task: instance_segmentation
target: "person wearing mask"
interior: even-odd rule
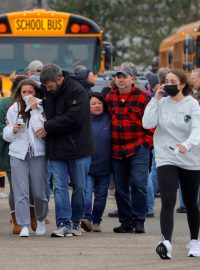
[[[90,96],[90,100],[91,122],[95,145],[95,150],[91,157],[91,163],[89,173],[87,177],[86,188],[86,204],[85,208],[84,217],[81,222],[81,226],[85,231],[101,232],[101,228],[100,226],[102,219],[103,214],[106,204],[106,202],[110,180],[111,172],[111,125],[110,118],[107,112],[106,103],[104,98],[101,93],[94,92]],[[94,192],[94,203],[93,200],[93,190]]]
[[[147,129],[152,128],[156,128],[154,135],[154,141],[155,155],[157,170],[157,174],[161,198],[161,206],[160,219],[161,233],[164,239],[157,244],[156,251],[161,259],[172,259],[172,236],[174,220],[174,209],[176,202],[177,190],[179,182],[182,190],[183,200],[187,210],[187,217],[191,239],[188,245],[188,256],[195,257],[200,255],[200,244],[198,238],[199,233],[200,217],[197,199],[200,182],[200,158],[199,154],[200,150],[200,110],[198,102],[189,94],[191,90],[186,73],[182,70],[176,69],[171,69],[166,77],[165,86],[162,85],[158,90],[147,106],[144,113],[143,120],[143,127]],[[166,91],[168,97],[162,97]]]
[[[93,141],[90,120],[90,111],[88,95],[80,83],[69,75],[64,77],[61,68],[54,64],[48,64],[41,70],[40,78],[43,88],[43,101],[46,120],[43,125],[35,134],[40,137],[46,137],[46,152],[53,176],[55,209],[57,229],[51,233],[51,237],[81,236],[80,222],[83,217],[85,206],[85,196],[84,196],[86,180],[89,171],[91,159],[91,155],[93,151]],[[68,189],[69,174],[73,189],[71,201],[70,200]]]
[[[30,188],[33,197],[37,222],[36,236],[45,234],[45,218],[48,212],[48,202],[45,194],[46,190],[47,182],[46,176],[47,168],[45,153],[45,141],[42,139],[35,136],[35,131],[40,127],[42,122],[45,120],[42,114],[43,110],[42,106],[38,104],[36,98],[39,94],[39,88],[37,83],[30,79],[26,79],[21,81],[14,95],[13,101],[7,113],[7,119],[8,125],[3,130],[3,139],[10,143],[9,150],[12,182],[15,204],[15,210],[17,222],[21,227],[20,237],[28,237],[29,235],[30,214],[29,203],[30,198],[29,191]]]
[[[111,117],[112,131],[112,163],[113,175],[115,186],[115,195],[118,209],[120,226],[113,229],[115,233],[141,233],[145,233],[144,224],[146,216],[147,202],[147,190],[146,190],[148,174],[149,160],[150,149],[152,145],[152,132],[143,129],[142,124],[142,118],[144,110],[150,98],[144,91],[138,89],[134,86],[133,71],[128,67],[121,65],[119,69],[116,72],[116,77],[115,81],[118,89],[113,89],[106,97],[109,112]]]
[[[43,67],[43,63],[39,60],[35,60],[31,62],[30,62],[27,68],[27,74],[29,78],[37,82],[39,86],[41,84],[40,79],[40,74]]]

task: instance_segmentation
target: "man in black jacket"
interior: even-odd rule
[[[43,67],[40,78],[42,84],[44,109],[46,116],[46,120],[43,127],[37,131],[37,135],[46,138],[46,154],[49,161],[53,176],[54,186],[55,205],[56,217],[56,224],[58,229],[51,233],[51,237],[60,237],[76,235],[81,235],[80,226],[80,221],[83,216],[84,208],[84,192],[86,179],[90,166],[91,154],[93,150],[93,144],[91,132],[89,100],[86,92],[79,82],[75,79],[69,76],[63,77],[62,71],[60,67],[54,64],[50,64]],[[68,190],[68,174],[73,187],[71,205]]]

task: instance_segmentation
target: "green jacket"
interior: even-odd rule
[[[9,106],[12,101],[12,97],[7,97],[9,98],[4,98],[0,100],[0,171],[10,171],[10,159],[8,154],[9,150],[9,143],[3,140],[3,130],[6,125],[6,116]]]

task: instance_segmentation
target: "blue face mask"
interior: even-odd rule
[[[164,91],[170,96],[174,97],[178,94],[180,90],[179,90],[177,85],[165,85],[164,87]]]

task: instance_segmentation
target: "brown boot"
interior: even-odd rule
[[[37,225],[37,220],[35,215],[34,208],[33,206],[30,206],[30,213],[31,225],[31,229],[34,231],[36,231]]]
[[[17,223],[16,219],[15,212],[11,212],[11,216],[13,225],[12,233],[15,234],[20,234],[21,230],[21,228]]]

